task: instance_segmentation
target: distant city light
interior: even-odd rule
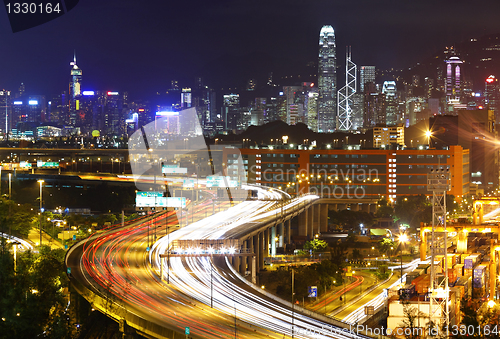
[[[21,105],[24,103],[21,101],[14,101],[14,105]]]
[[[36,100],[29,100],[29,105],[38,105],[38,101]]]
[[[81,93],[85,96],[91,96],[95,95],[95,92],[93,91],[84,91]]]
[[[160,112],[156,112],[156,116],[175,116],[179,115],[179,112],[167,111],[162,111]]]
[[[107,94],[108,96],[115,95],[119,95],[119,93],[118,92],[114,92],[108,91]]]

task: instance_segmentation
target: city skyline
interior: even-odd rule
[[[3,43],[11,47],[0,54],[6,66],[0,68],[0,87],[13,89],[23,82],[31,92],[53,95],[66,86],[65,65],[76,48],[82,69],[86,69],[87,89],[99,89],[127,91],[138,96],[168,88],[170,79],[189,80],[199,75],[214,83],[225,81],[210,74],[220,74],[220,65],[235,59],[246,59],[255,56],[246,73],[260,68],[265,73],[273,71],[274,65],[268,64],[269,60],[280,60],[291,74],[297,66],[317,59],[317,33],[323,25],[332,25],[337,34],[337,46],[351,45],[358,64],[375,65],[381,69],[407,67],[451,44],[477,36],[500,32],[500,26],[493,20],[488,20],[499,5],[493,2],[482,8],[465,3],[450,8],[440,3],[421,2],[417,5],[384,3],[376,4],[360,1],[338,4],[300,4],[284,7],[278,3],[268,4],[261,3],[243,4],[225,1],[206,4],[195,1],[187,16],[182,16],[182,6],[152,2],[149,8],[128,1],[122,2],[109,1],[104,4],[96,1],[81,2],[74,10],[48,23],[20,33],[11,33],[6,20],[1,24],[0,31]],[[444,25],[438,19],[445,11],[455,20]],[[236,77],[246,72],[238,69],[232,72]],[[384,39],[384,32],[391,32],[391,39]],[[354,12],[359,20],[347,20]],[[425,25],[418,17],[425,14]]]

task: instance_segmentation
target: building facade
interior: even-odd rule
[[[337,101],[336,98],[337,91],[336,68],[336,46],[334,29],[330,26],[323,26],[320,32],[319,45],[318,78],[318,132],[333,132],[336,128],[337,113],[336,108]]]
[[[385,198],[394,200],[399,196],[424,194],[429,196],[433,193],[427,191],[427,173],[438,164],[450,169],[452,185],[449,193],[459,198],[469,193],[469,151],[459,146],[453,146],[445,150],[427,150],[405,149],[401,150],[367,149],[354,150],[324,149],[291,149],[285,148],[253,149],[224,149],[224,161],[241,151],[243,162],[248,175],[248,182],[281,189],[292,195],[311,193],[327,198],[357,199],[366,198],[376,199]]]

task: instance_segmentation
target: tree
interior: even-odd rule
[[[387,265],[379,265],[379,266],[376,272],[374,273],[378,280],[382,281],[387,279],[389,277],[390,273]]]
[[[308,251],[312,250],[313,253],[315,253],[323,251],[328,247],[327,243],[323,240],[318,239],[314,239],[310,241],[307,241],[304,245],[304,250],[308,250]]]
[[[432,206],[430,202],[425,195],[422,194],[417,196],[407,196],[398,198],[398,199],[394,208],[394,215],[396,220],[403,224],[406,224],[415,229],[420,226],[420,222],[424,222],[428,223],[431,222],[432,210]]]
[[[375,216],[379,218],[389,218],[393,216],[394,212],[393,208],[392,207],[388,205],[388,203],[386,199],[381,199],[378,203],[378,208],[376,213]]]
[[[404,335],[406,339],[416,339],[421,338],[424,334],[424,326],[427,321],[420,323],[420,318],[426,318],[426,314],[420,311],[415,307],[411,305],[408,301],[402,300],[404,317],[403,322],[401,328],[410,329],[409,331],[404,330]]]
[[[378,247],[379,252],[385,254],[389,251],[391,251],[391,247],[393,249],[396,247],[394,241],[388,238],[384,238],[379,242]]]
[[[39,337],[62,338],[75,337],[74,328],[67,321],[66,307],[67,303],[61,290],[69,285],[64,270],[64,250],[52,250],[47,246],[42,246],[39,253],[26,252],[18,254],[16,275],[13,271],[13,257],[10,252],[1,250],[0,259],[0,288],[2,292],[0,296],[0,313],[5,320],[0,322],[0,331],[2,337],[15,338],[32,338]]]
[[[347,244],[339,241],[331,247],[330,246],[331,261],[336,265],[339,267],[344,267],[345,263],[345,260],[347,256]]]

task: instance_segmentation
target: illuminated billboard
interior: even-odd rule
[[[241,183],[237,180],[232,180],[230,177],[226,176],[207,176],[206,181],[206,187],[220,187],[224,188],[231,187],[239,187]]]
[[[162,192],[136,192],[136,207],[171,207],[184,208],[186,205],[186,198],[182,197],[164,197]]]
[[[37,167],[40,168],[55,168],[59,167],[59,162],[46,162],[38,160],[37,163]]]
[[[21,161],[19,165],[20,168],[32,168],[32,164],[28,162],[25,161]]]
[[[180,165],[169,165],[166,164],[162,165],[162,173],[165,174],[187,174],[187,168],[182,168],[178,166]]]

